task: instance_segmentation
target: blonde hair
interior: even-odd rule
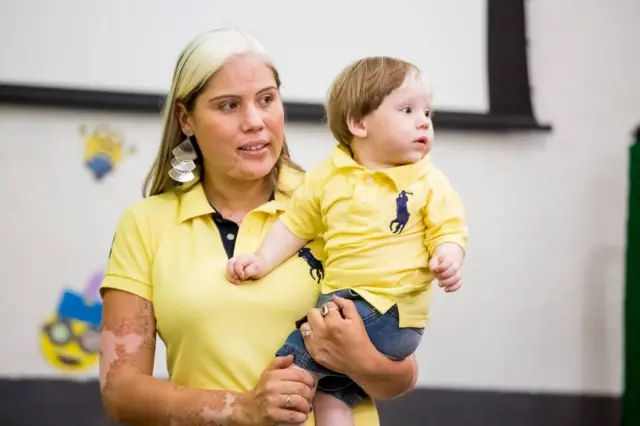
[[[279,74],[274,66],[262,44],[252,35],[237,29],[218,29],[201,34],[188,43],[179,56],[174,72],[172,84],[163,106],[163,130],[161,143],[153,165],[147,175],[143,187],[143,198],[171,191],[185,191],[200,180],[202,172],[202,154],[193,137],[192,141],[198,155],[195,179],[187,184],[180,184],[172,180],[167,173],[171,168],[172,150],[185,139],[175,109],[178,102],[182,103],[189,112],[193,109],[195,101],[213,75],[232,57],[248,53],[257,53],[273,71],[277,87],[281,85]],[[274,188],[278,188],[279,172],[283,165],[302,171],[300,167],[291,160],[287,144],[285,140],[279,157],[270,175]]]
[[[420,70],[414,65],[399,59],[382,56],[364,58],[354,62],[343,69],[333,82],[328,91],[326,105],[328,125],[333,135],[340,143],[348,148],[353,137],[348,126],[348,119],[361,119],[375,111],[389,94],[400,87],[410,73],[420,74]]]

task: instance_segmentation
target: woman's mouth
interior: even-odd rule
[[[265,141],[254,141],[256,142],[251,142],[244,144],[238,148],[243,154],[248,155],[256,155],[264,153],[268,149],[269,143]]]

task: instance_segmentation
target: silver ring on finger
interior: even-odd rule
[[[305,329],[300,329],[300,333],[301,333],[303,339],[305,339],[313,334],[311,328],[303,328]]]
[[[338,311],[338,308],[334,307],[335,306],[330,306],[327,304],[323,304],[321,307],[321,314],[324,318],[330,311]]]
[[[287,409],[291,409],[292,405],[292,395],[288,393],[285,396],[285,408]]]

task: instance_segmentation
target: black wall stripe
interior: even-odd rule
[[[489,0],[488,17],[488,57],[489,79],[489,93],[491,113],[496,114],[533,117],[534,113],[532,108],[527,56],[528,52],[525,9],[525,2],[510,0]]]
[[[426,389],[419,388],[398,400],[378,402],[382,426],[602,426],[620,426],[620,400],[613,397],[518,393],[460,390]],[[0,425],[7,426],[105,426],[110,425],[103,412],[97,381],[34,380],[30,379],[18,380],[0,379]]]
[[[488,8],[488,54],[489,96],[490,110],[488,114],[447,111],[440,111],[435,115],[434,124],[440,129],[473,130],[551,130],[551,126],[539,124],[534,115],[531,104],[527,60],[525,17],[525,0],[487,0]],[[113,92],[78,88],[43,87],[36,85],[12,84],[11,82],[0,82],[0,104],[6,104],[74,109],[158,114],[164,99],[163,94]],[[288,121],[306,123],[322,123],[324,119],[324,109],[321,104],[292,102],[285,102],[285,108]]]

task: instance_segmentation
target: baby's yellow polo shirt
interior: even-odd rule
[[[369,170],[356,162],[343,146],[337,146],[328,158],[307,174],[302,185],[295,191],[288,208],[280,218],[291,232],[300,238],[309,239],[316,235],[323,235],[326,245],[325,276],[321,283],[321,292],[324,294],[347,288],[353,289],[383,314],[397,302],[401,327],[425,327],[428,321],[430,288],[434,277],[427,264],[436,247],[445,242],[459,244],[464,250],[467,239],[467,228],[461,199],[442,172],[430,163],[428,156],[416,163],[380,170]]]
[[[222,234],[214,220],[214,211],[206,199],[202,186],[197,184],[184,194],[168,193],[144,199],[126,210],[117,228],[102,287],[123,290],[153,302],[159,335],[167,349],[167,368],[172,382],[193,388],[247,391],[254,387],[260,376],[295,325],[315,304],[318,294],[317,274],[310,267],[308,254],[292,257],[262,279],[236,286],[226,281],[225,270],[228,257],[222,238],[235,238],[235,253],[255,253],[271,227],[287,206],[289,196],[276,192],[275,199],[250,212],[240,225],[236,235]],[[379,425],[377,411],[371,399],[353,409],[357,426]],[[280,179],[281,188],[292,190],[300,184],[303,174],[291,169],[283,169]],[[325,257],[322,242],[316,239],[307,245],[313,259],[324,263]],[[312,415],[307,426],[314,424]]]

